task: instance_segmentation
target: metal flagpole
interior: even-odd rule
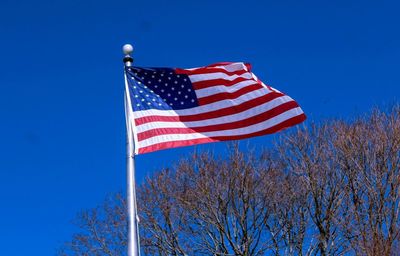
[[[124,71],[126,89],[125,96],[125,109],[126,121],[127,143],[127,193],[128,227],[128,256],[140,256],[140,248],[138,226],[138,219],[136,199],[135,180],[134,143],[132,124],[131,118],[131,106],[128,92],[126,76]],[[129,44],[123,45],[123,51],[125,55],[123,60],[125,67],[129,67],[132,65],[133,59],[130,55],[133,51],[133,47]]]

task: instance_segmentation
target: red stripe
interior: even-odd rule
[[[277,125],[261,131],[256,132],[243,135],[229,136],[219,136],[207,138],[194,139],[182,141],[173,141],[160,143],[145,147],[139,148],[138,152],[139,154],[152,152],[154,151],[171,148],[178,147],[200,144],[219,141],[236,140],[242,139],[269,134],[275,133],[282,130],[303,122],[306,118],[305,113],[300,115],[296,116],[286,120],[283,122]]]
[[[259,82],[252,79],[245,78],[241,77],[239,77],[231,81],[230,80],[220,79],[206,80],[195,82],[192,83],[193,86],[195,90],[197,90],[211,87],[216,86],[221,86],[219,85],[227,86],[231,86],[236,84],[240,82],[251,80],[257,82]]]
[[[211,64],[210,64],[205,67],[212,67],[221,66],[225,66],[236,63],[234,62],[219,62]]]
[[[218,131],[228,130],[241,128],[253,125],[273,118],[291,109],[298,107],[298,104],[294,101],[290,101],[269,110],[260,114],[252,116],[248,118],[241,120],[227,123],[212,125],[196,127],[188,128],[158,128],[139,133],[138,134],[138,141],[140,141],[153,137],[160,135],[171,134],[183,134],[200,133]]]
[[[248,73],[249,71],[242,69],[243,70],[231,71],[227,71],[226,69],[214,67],[203,67],[205,68],[201,68],[193,70],[188,70],[176,68],[175,71],[176,74],[184,74],[189,76],[192,75],[196,75],[200,74],[200,75],[204,74],[217,73],[223,73],[229,75],[241,75],[245,73]]]
[[[140,154],[147,153],[164,149],[165,149],[188,146],[197,144],[201,144],[206,143],[215,142],[216,140],[209,138],[202,138],[198,139],[195,139],[183,141],[173,141],[160,143],[138,149],[138,154]]]
[[[237,63],[240,63],[245,65],[249,71],[250,71],[252,67],[250,63],[236,62],[219,62],[217,63],[212,64],[205,66],[208,67],[213,67],[222,66],[226,66]]]
[[[223,92],[200,98],[198,98],[199,105],[204,105],[213,103],[218,101],[230,99],[235,99],[247,93],[263,88],[264,87],[260,84],[256,83],[255,84],[249,85],[238,90],[234,92]]]
[[[239,105],[233,106],[212,111],[204,113],[194,115],[182,116],[158,116],[160,115],[147,116],[135,119],[135,123],[137,126],[143,124],[151,122],[183,122],[198,121],[220,117],[242,112],[257,106],[268,102],[280,97],[284,96],[284,94],[276,92],[272,92],[257,98],[250,100]]]
[[[246,65],[246,67],[250,68],[249,69],[251,68],[251,64],[247,63],[239,62],[216,62],[218,63],[214,63],[206,66],[209,67],[224,66],[232,65],[230,64],[240,63]]]

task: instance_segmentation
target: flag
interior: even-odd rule
[[[164,149],[218,141],[235,140],[274,133],[302,122],[306,117],[299,105],[290,97],[271,87],[266,85],[252,73],[250,64],[238,62],[233,63],[225,62],[202,67],[189,69],[169,68],[156,68],[126,67],[126,97],[128,109],[128,121],[131,125],[135,147],[135,155]]]

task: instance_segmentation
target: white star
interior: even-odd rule
[[[171,90],[174,90],[174,87],[172,87]]]
[[[151,103],[149,102],[146,104],[151,105]]]
[[[135,89],[138,87],[134,86],[132,87]]]
[[[143,90],[138,91],[141,93],[143,93]]]
[[[181,75],[177,75],[178,79],[180,76]]]
[[[191,102],[194,102],[194,99],[192,99]]]
[[[175,81],[173,82],[176,84],[179,82]]]
[[[181,93],[179,90],[178,92],[179,96]]]
[[[172,95],[169,93],[166,95],[169,97]]]
[[[157,100],[155,99],[154,97],[152,100],[153,102]]]
[[[171,77],[168,77],[168,80],[171,80]]]
[[[152,74],[152,78],[155,78],[154,74],[153,76]]]
[[[168,105],[173,106],[173,104],[171,103]]]
[[[148,84],[151,84],[151,81],[148,81]]]
[[[168,86],[168,83],[165,83],[165,86]]]
[[[142,102],[146,100],[142,99],[141,99]]]
[[[161,82],[163,80],[159,79],[158,82]]]
[[[181,105],[185,104],[183,103],[185,102],[181,102]]]
[[[148,93],[147,95],[146,93],[146,97],[149,97]]]
[[[181,88],[184,88],[184,85],[181,85]]]
[[[164,75],[162,72],[161,74],[162,78]]]
[[[168,73],[171,75],[174,73],[172,72]]]
[[[140,80],[139,82],[138,80],[138,84],[141,84]]]
[[[139,105],[141,104],[136,104],[137,107],[141,106]]]
[[[158,86],[156,85],[153,87],[158,88]]]
[[[184,79],[185,83],[187,80],[185,77]]]
[[[147,72],[143,73],[146,75],[147,75]]]
[[[188,95],[183,96],[186,98],[188,98]]]
[[[138,95],[133,96],[136,98],[138,98]]]
[[[163,104],[160,103],[157,105],[161,106]]]
[[[164,89],[161,89],[161,92],[164,92]]]
[[[188,92],[192,91],[190,90],[192,89],[188,89]]]
[[[144,80],[144,77],[141,77],[142,80]]]
[[[174,100],[177,101],[177,98],[175,96]]]

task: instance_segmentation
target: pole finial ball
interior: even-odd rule
[[[131,54],[133,51],[133,46],[130,44],[125,44],[123,47],[123,53],[127,55]]]

